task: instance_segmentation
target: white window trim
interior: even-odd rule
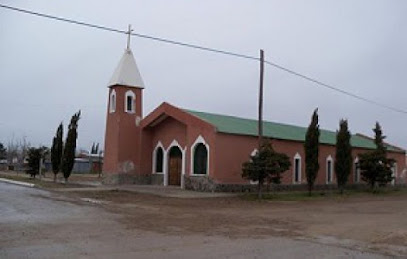
[[[251,153],[251,156],[255,156],[257,154],[258,150],[256,147]]]
[[[356,165],[358,165],[359,161],[359,159],[360,158],[356,157],[353,164],[354,174],[354,183],[360,183],[360,168],[357,168]]]
[[[393,165],[392,170],[392,177],[393,177],[395,178],[391,181],[391,185],[395,185],[397,176],[398,174],[397,170],[398,170],[397,162],[396,161]]]
[[[127,90],[129,91],[126,91],[124,101],[124,110],[126,113],[130,113],[132,114],[136,112],[135,109],[136,103],[135,105],[136,99],[135,93],[131,90]],[[127,108],[127,99],[129,96],[132,97],[132,110],[128,111]]]
[[[109,113],[114,113],[116,110],[117,99],[116,96],[116,91],[113,89],[110,94],[109,101]],[[114,103],[113,101],[114,99]]]
[[[299,153],[297,152],[295,156],[294,157],[293,162],[294,160],[293,166],[294,164],[293,169],[293,176],[292,180],[293,184],[301,184],[302,180],[302,159]],[[295,172],[296,174],[295,162],[298,158],[299,162],[298,164],[299,166],[299,171],[298,169],[299,173],[298,182],[295,181]]]
[[[190,175],[193,176],[202,176],[209,175],[209,167],[210,149],[209,145],[201,135],[199,135],[191,147],[191,158]],[[207,162],[206,173],[204,174],[195,174],[194,171],[194,157],[195,149],[198,144],[202,144],[206,147],[207,151]]]
[[[250,154],[250,161],[252,161],[251,157],[256,155],[259,150],[258,151],[256,147]],[[249,180],[249,183],[255,185],[253,184],[257,184],[260,182],[258,181]]]
[[[166,151],[164,147],[161,142],[162,141],[159,141],[153,151],[152,172],[154,174],[164,174],[164,166],[166,162]],[[163,152],[163,162],[162,169],[163,167],[163,172],[156,172],[156,165],[157,161],[156,160],[156,155],[159,147],[160,148],[161,148]]]
[[[258,150],[256,147],[251,153],[250,156],[255,156],[257,154]],[[253,185],[258,184],[258,181],[256,181],[250,180],[249,183]]]
[[[174,139],[166,150],[163,151],[165,151],[164,162],[165,160],[164,167],[164,186],[168,186],[168,176],[169,178],[168,171],[169,170],[168,165],[169,157],[171,148],[175,146],[179,148],[181,150],[182,156],[182,161],[181,180],[181,188],[184,189],[185,187],[184,177],[185,173],[185,156],[187,149],[187,147],[186,146],[183,150],[182,148],[178,142],[178,141]]]
[[[326,160],[326,184],[332,184],[334,181],[334,172],[333,159],[331,155],[329,155]],[[329,163],[330,161],[331,177],[331,181],[328,181],[328,175],[329,171],[328,169]]]

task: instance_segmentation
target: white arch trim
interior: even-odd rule
[[[166,163],[166,150],[160,140],[157,144],[153,151],[152,168],[152,173],[155,174],[164,174],[164,166]],[[163,164],[162,169],[163,167],[163,172],[156,172],[156,165],[157,161],[156,160],[156,156],[158,148],[161,148],[163,152]]]
[[[357,166],[359,162],[359,158],[357,156],[354,160],[353,166],[354,174],[354,183],[359,183],[360,181],[360,170]]]
[[[331,155],[329,155],[326,160],[326,184],[330,184],[333,183],[334,179],[334,170],[333,159]],[[328,181],[329,165],[330,167],[331,177],[331,181]],[[330,166],[329,164],[330,161]]]
[[[111,113],[115,112],[116,108],[116,101],[117,103],[116,93],[115,89],[113,89],[110,94],[109,99],[109,113]]]
[[[258,153],[258,149],[256,148],[251,152],[250,156],[254,156]],[[256,181],[250,180],[249,183],[253,185],[258,184],[258,181]],[[251,161],[251,158],[250,159]]]
[[[392,175],[393,179],[391,182],[391,185],[395,185],[397,176],[398,176],[398,171],[397,173],[398,169],[397,163],[396,161],[393,165],[392,169],[391,167],[392,171]]]
[[[127,113],[135,113],[135,101],[136,97],[135,94],[132,90],[128,90],[127,92],[126,90],[124,101],[124,111]],[[132,98],[132,103],[131,101],[132,107],[131,105],[131,110],[128,110],[127,107],[127,98],[130,97]]]
[[[210,156],[210,147],[209,145],[201,135],[199,135],[191,147],[191,158],[190,175],[192,176],[196,176],[209,175]],[[195,148],[198,144],[202,144],[206,147],[207,151],[207,162],[206,173],[204,174],[195,174],[194,171],[194,158]]]
[[[169,151],[170,151],[172,147],[177,147],[181,150],[182,156],[182,161],[181,180],[181,188],[184,189],[185,187],[184,179],[185,171],[185,160],[186,162],[185,156],[187,148],[186,146],[184,149],[180,146],[180,145],[177,140],[174,139],[165,151],[164,161],[164,186],[168,186],[168,173],[169,169],[168,167],[169,155]]]
[[[293,162],[294,160],[293,166],[294,164],[293,169],[293,178],[292,182],[295,184],[300,184],[302,180],[302,159],[299,153],[297,152],[295,156],[294,157]],[[297,159],[299,160],[298,167],[299,165],[298,169],[299,173],[298,182],[295,181],[295,177],[296,169],[295,162]]]

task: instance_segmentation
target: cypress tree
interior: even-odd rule
[[[395,161],[396,160],[387,158],[387,151],[386,147],[384,143],[385,136],[384,136],[380,125],[377,121],[375,127],[373,130],[375,133],[375,137],[374,142],[376,145],[376,150],[359,155],[360,159],[359,166],[361,171],[362,179],[368,183],[371,187],[373,191],[377,185],[381,186],[385,186],[389,182],[393,180],[392,172],[392,168]]]
[[[40,171],[40,160],[46,158],[44,157],[48,155],[49,151],[49,150],[46,146],[42,146],[38,148],[32,147],[28,148],[27,153],[27,158],[28,166],[25,173],[30,174],[31,177],[35,179],[35,177]]]
[[[65,180],[66,183],[72,171],[75,159],[76,142],[78,133],[77,135],[78,120],[79,122],[81,112],[79,111],[73,115],[69,124],[67,138],[66,138],[61,167]]]
[[[276,152],[273,148],[270,141],[265,141],[262,145],[260,149],[255,155],[251,156],[250,160],[242,164],[242,177],[254,181],[258,181],[258,198],[261,199],[262,197],[262,189],[263,185],[266,180],[275,184],[280,184],[281,182],[282,173],[283,173],[289,169],[291,165],[289,158],[286,154]]]
[[[349,176],[351,172],[352,164],[352,157],[351,153],[352,149],[351,142],[350,144],[351,135],[348,129],[348,124],[347,120],[341,120],[340,125],[339,132],[337,132],[336,141],[336,146],[335,167],[335,171],[337,179],[337,183],[341,194],[343,194],[344,188],[346,186]]]
[[[54,181],[56,181],[58,172],[60,171],[62,158],[63,146],[63,125],[61,122],[57,129],[56,135],[53,139],[51,150],[51,158],[52,168],[54,175]]]
[[[3,143],[0,142],[0,160],[6,159],[7,157],[7,151],[3,144]]]
[[[305,156],[305,162],[306,170],[305,170],[309,195],[311,195],[312,191],[314,187],[314,183],[318,173],[319,169],[319,163],[318,159],[319,155],[319,139],[320,133],[318,121],[318,108],[314,110],[312,117],[311,122],[307,130],[305,140],[304,146]]]

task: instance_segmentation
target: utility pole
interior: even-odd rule
[[[258,118],[258,138],[259,152],[261,147],[263,139],[263,91],[264,71],[264,52],[261,48],[260,53],[260,80],[259,95]]]

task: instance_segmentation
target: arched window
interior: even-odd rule
[[[326,161],[326,184],[328,184],[332,183],[333,179],[333,160],[331,156],[329,156]]]
[[[301,183],[301,157],[298,152],[294,157],[293,177],[293,183]]]
[[[193,169],[193,174],[207,174],[208,153],[206,146],[202,143],[200,143],[196,145],[194,149],[194,162],[193,166],[194,170]]]
[[[115,112],[116,108],[116,94],[115,90],[112,90],[110,96],[110,100],[109,104],[110,102],[109,112],[111,113]]]
[[[163,149],[160,147],[158,147],[156,151],[155,158],[155,173],[163,173],[163,160],[164,156]]]
[[[129,90],[128,90],[125,95],[125,112],[130,113],[134,113],[135,111],[135,95],[133,91]]]

